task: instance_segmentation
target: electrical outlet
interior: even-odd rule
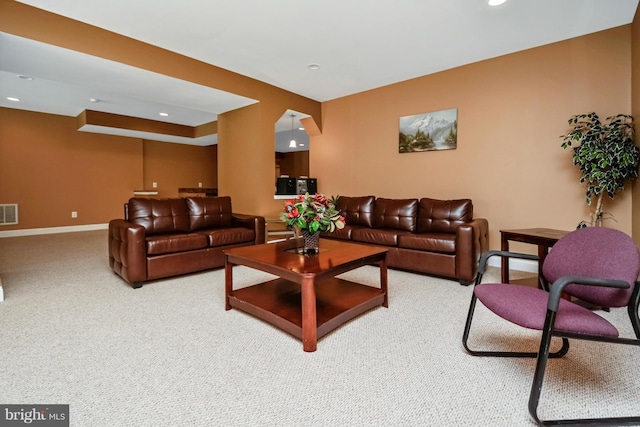
[[[77,211],[72,211],[71,214],[71,218],[77,218],[78,216],[78,215]]]
[[[157,182],[153,182],[152,185],[153,188],[157,188],[158,187]]]
[[[201,188],[202,186],[202,182],[198,182],[198,187]]]

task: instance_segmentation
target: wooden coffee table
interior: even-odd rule
[[[319,255],[304,255],[297,253],[301,239],[291,239],[283,242],[242,247],[225,250],[225,309],[237,308],[271,324],[302,340],[304,351],[311,352],[316,351],[318,339],[355,317],[377,306],[388,307],[386,248],[327,239],[321,239]],[[242,265],[276,275],[278,279],[239,289],[233,289],[233,265]],[[377,264],[380,268],[380,288],[355,283],[334,277],[348,271],[370,264]]]

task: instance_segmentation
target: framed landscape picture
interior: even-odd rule
[[[399,121],[399,153],[455,149],[457,146],[457,108],[409,116],[401,117]]]

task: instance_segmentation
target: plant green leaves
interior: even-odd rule
[[[628,115],[620,114],[607,118],[603,124],[595,112],[572,116],[568,121],[570,132],[560,137],[564,140],[561,145],[562,149],[573,148],[573,164],[579,167],[582,174],[580,182],[586,184],[586,197],[587,205],[591,205],[591,196],[598,197],[605,192],[612,200],[616,193],[623,190],[625,182],[637,179],[638,175],[638,165],[640,161],[640,151],[634,143],[634,136],[633,117]]]
[[[314,233],[318,231],[331,231],[344,228],[345,220],[337,209],[337,204],[339,196],[328,199],[323,194],[316,194],[312,196],[306,193],[286,202],[283,210],[280,215],[280,219],[285,222],[290,228],[307,229],[310,233]]]

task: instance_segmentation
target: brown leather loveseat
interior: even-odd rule
[[[263,217],[238,214],[232,213],[231,201],[230,197],[188,197],[184,198],[164,199],[131,198],[125,206],[125,219],[113,219],[109,224],[109,263],[113,271],[136,289],[147,281],[224,266],[224,257],[223,250],[230,248],[265,243],[265,221]]]
[[[323,233],[324,238],[342,239],[360,243],[388,247],[387,261],[389,267],[404,270],[455,279],[464,285],[470,284],[476,277],[479,258],[482,252],[488,250],[488,220],[480,218],[473,218],[473,205],[471,199],[449,200],[439,200],[427,198],[417,199],[395,199],[377,198],[373,196],[351,197],[339,196],[338,206],[346,221],[346,228],[330,233]]]

